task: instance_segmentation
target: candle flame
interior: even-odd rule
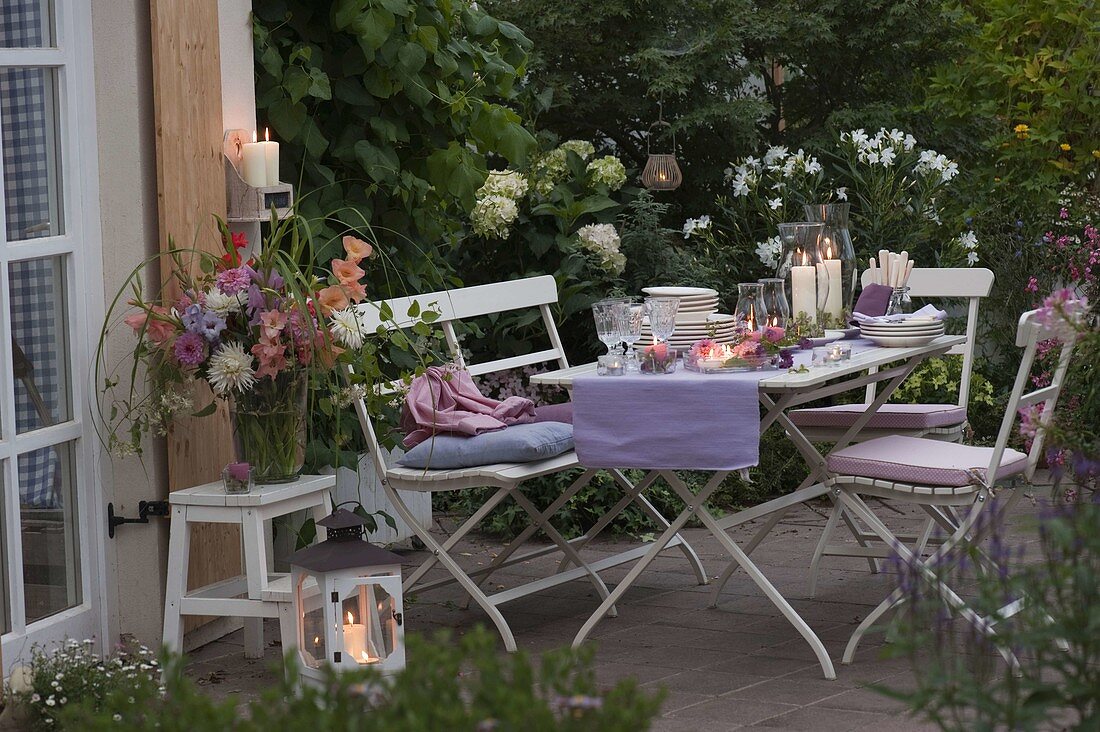
[[[319,644],[319,636],[315,636],[314,640],[314,644],[315,646]]]
[[[347,611],[347,616],[348,624],[354,624],[354,617],[351,611]]]
[[[826,241],[826,259],[832,259],[834,258],[832,253],[831,244],[827,238]]]
[[[256,143],[258,139],[257,133],[258,132],[254,130],[252,138],[252,143]]]
[[[270,141],[270,139],[269,128],[265,128],[265,141]]]
[[[808,264],[808,256],[805,250],[801,251],[802,257],[802,266],[807,266]]]

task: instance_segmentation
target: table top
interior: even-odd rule
[[[895,348],[875,347],[853,353],[851,359],[843,362],[836,366],[811,368],[804,373],[793,373],[783,370],[762,377],[759,382],[759,388],[767,392],[800,391],[826,383],[835,379],[861,373],[870,368],[881,367],[897,361],[904,360],[917,356],[927,357],[944,353],[957,345],[965,343],[965,336],[944,335],[924,345]],[[596,363],[590,363],[533,375],[529,381],[534,384],[570,387],[575,378],[595,374]]]
[[[336,475],[302,475],[295,482],[270,484],[257,484],[249,494],[227,494],[221,480],[198,486],[171,492],[168,497],[171,505],[219,506],[223,507],[268,505],[318,492],[335,486]]]

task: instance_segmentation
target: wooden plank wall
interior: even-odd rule
[[[160,246],[167,250],[170,235],[179,247],[194,247],[209,251],[220,251],[220,240],[212,215],[225,216],[226,200],[222,150],[223,127],[218,5],[214,0],[151,0],[153,68]],[[215,480],[232,457],[231,434],[227,413],[223,405],[216,414],[205,418],[177,420],[168,437],[169,490],[176,490]],[[189,587],[196,588],[240,573],[240,537],[238,527],[206,523],[195,528],[191,544]],[[195,395],[198,404],[206,404],[211,397],[208,388]],[[166,260],[161,272],[165,282],[170,280],[171,266]],[[206,619],[191,619],[185,629],[190,630],[202,624]]]

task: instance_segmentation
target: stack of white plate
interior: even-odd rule
[[[877,345],[885,347],[912,347],[926,344],[944,334],[944,322],[931,319],[909,319],[901,321],[864,322],[860,324],[861,336],[872,341]]]
[[[662,286],[643,288],[643,293],[652,297],[678,297],[680,302],[677,314],[675,331],[668,341],[670,346],[677,349],[687,349],[697,341],[710,336],[710,329],[714,329],[713,338],[720,342],[732,342],[735,321],[732,315],[717,313],[718,305],[718,292],[711,288]],[[645,345],[652,342],[653,336],[647,319],[643,326],[643,333],[638,345]]]

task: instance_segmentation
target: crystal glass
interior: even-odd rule
[[[661,342],[667,341],[675,331],[676,321],[680,300],[674,297],[650,297],[645,299],[645,310],[649,317],[651,330],[656,341]]]
[[[855,253],[848,229],[850,203],[804,205],[805,214],[811,222],[824,224],[821,242],[822,259],[828,273],[830,288],[825,308],[829,320],[824,327],[842,328],[852,312],[857,272]]]
[[[910,287],[895,287],[893,289],[886,313],[887,316],[901,314],[908,314],[912,312],[912,302],[909,293]]]
[[[823,262],[820,245],[824,229],[823,224],[808,222],[779,223],[779,231],[782,247],[777,276],[784,281],[785,295],[790,307],[789,322],[800,336],[815,336],[820,334],[824,320],[823,312],[830,290],[828,272]]]
[[[767,315],[766,325],[783,328],[787,328],[787,322],[790,316],[790,307],[785,292],[783,279],[777,277],[773,278],[765,278],[758,281],[763,287],[763,300]]]
[[[626,346],[626,352],[625,371],[633,373],[639,370],[638,360],[633,346],[641,337],[642,329],[645,313],[645,306],[635,301],[622,302],[618,312],[621,319],[620,332],[622,339]]]
[[[608,355],[619,352],[618,346],[623,337],[619,329],[621,322],[618,311],[620,302],[612,300],[602,300],[591,305],[598,338],[608,348]]]
[[[738,327],[742,327],[751,331],[758,331],[763,329],[767,324],[768,313],[764,302],[763,293],[764,286],[759,283],[739,283],[738,288],[738,299],[735,307],[734,314]]]

